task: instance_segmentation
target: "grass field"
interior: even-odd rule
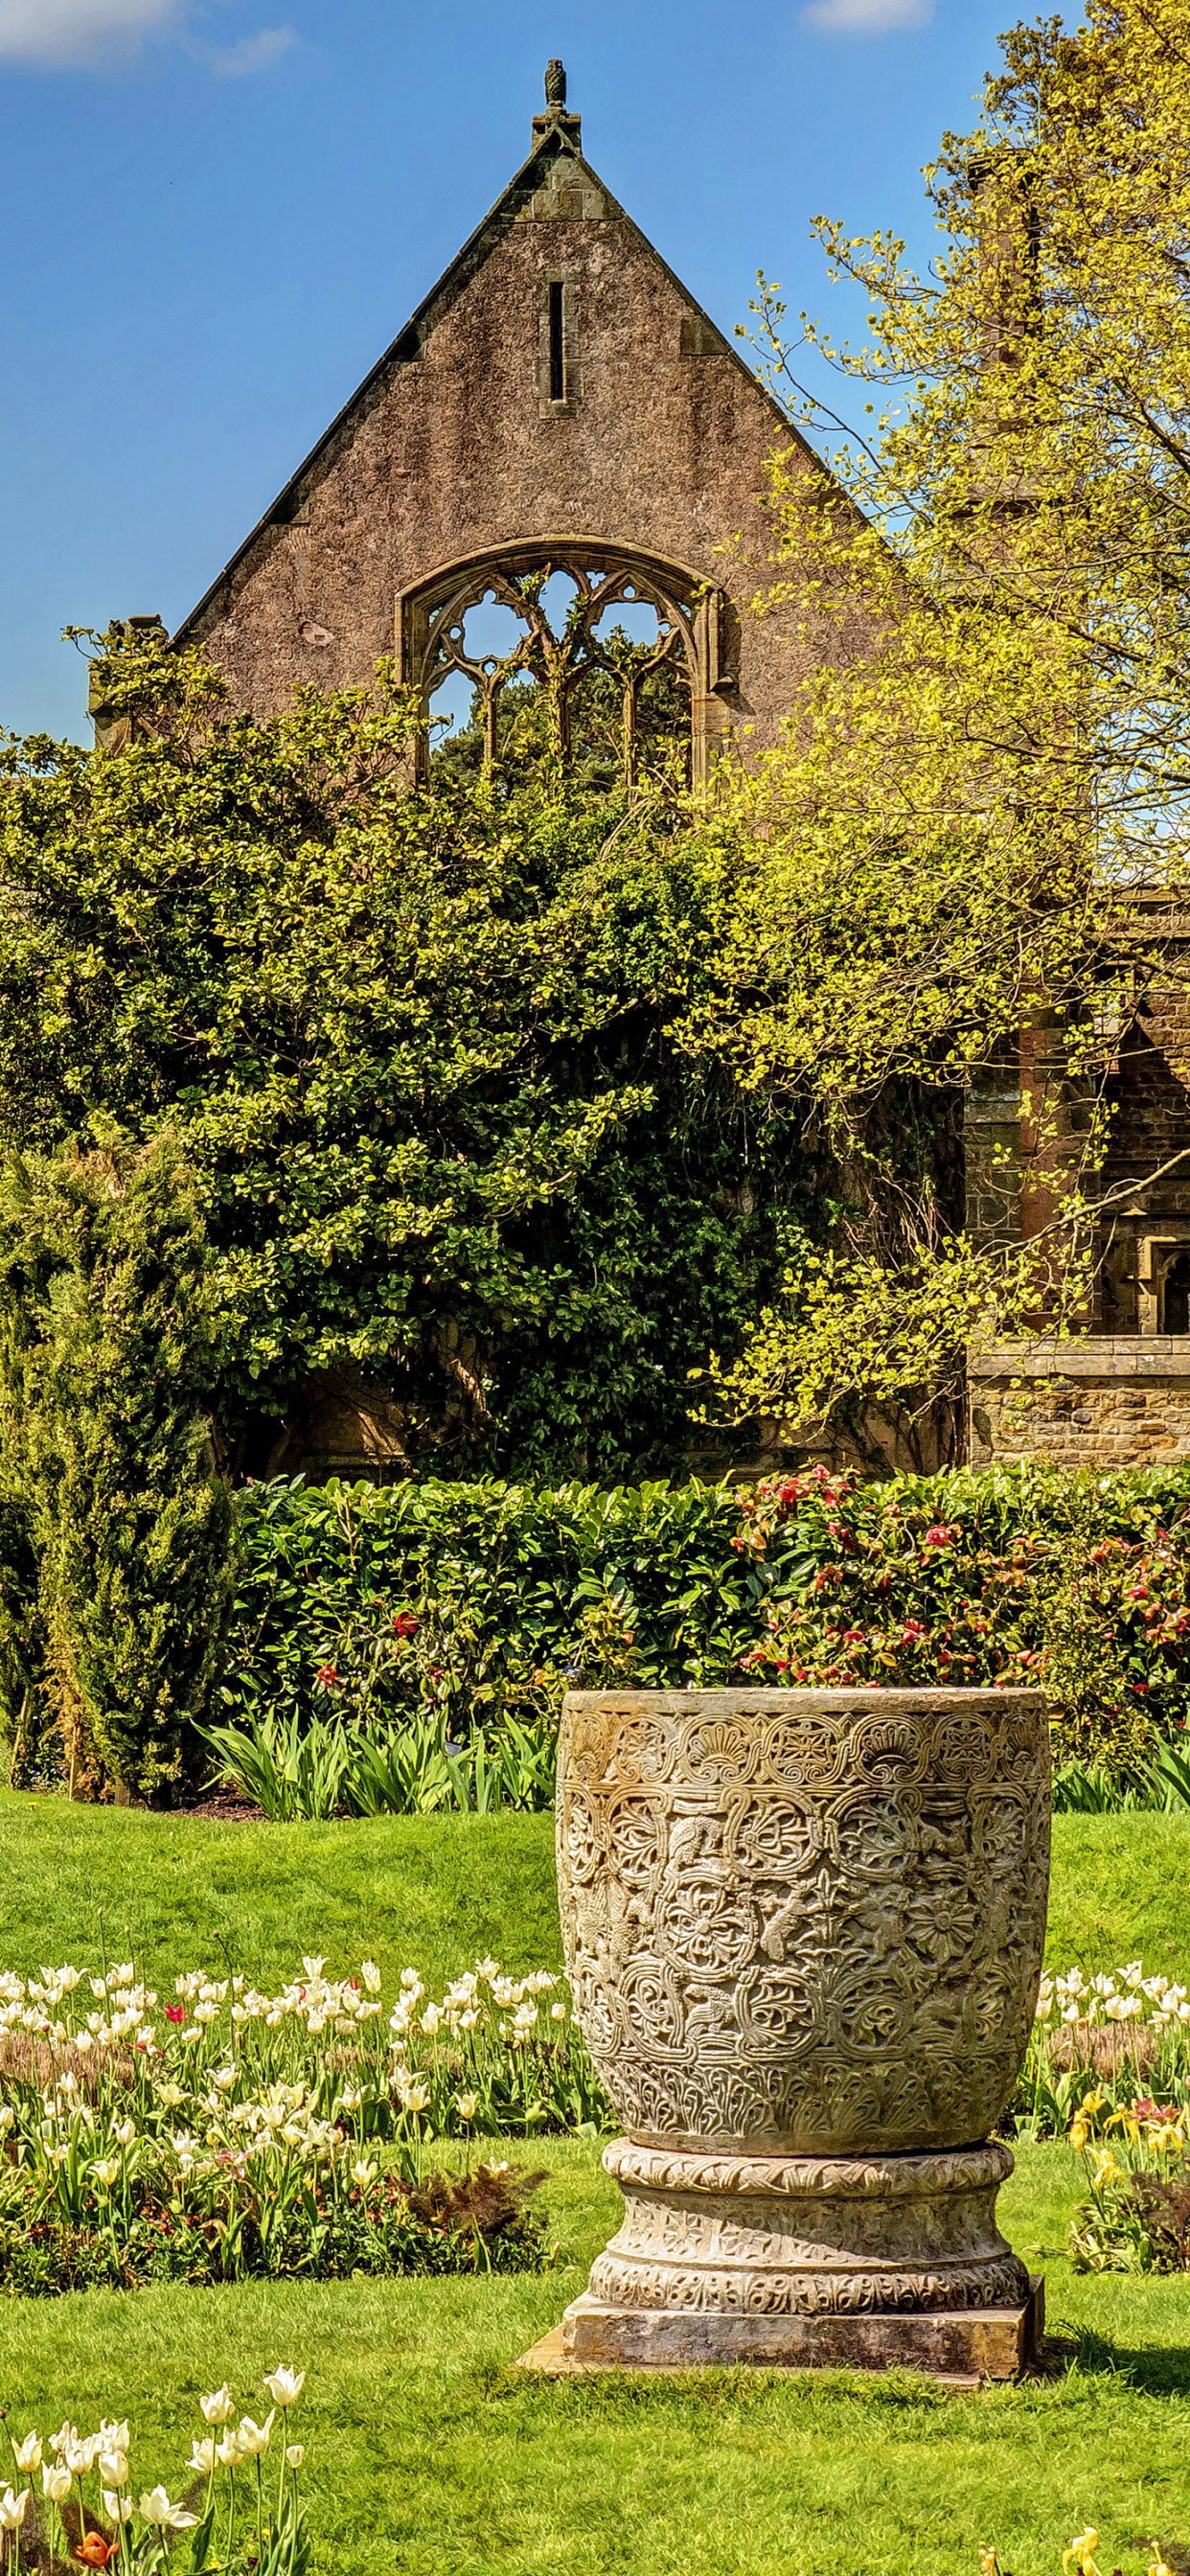
[[[106,1942],[110,1956],[131,1951],[157,1981],[185,1968],[228,1960],[258,1982],[286,1973],[304,1951],[324,1953],[338,1974],[368,1952],[390,1976],[411,1961],[433,1982],[490,1952],[512,1971],[561,1963],[553,1869],[553,1825],[548,1815],[398,1819],[327,1825],[268,1826],[73,1806],[61,1799],[0,1793],[0,1965],[23,1973],[68,1958],[88,1967]],[[1190,1969],[1190,1816],[1056,1817],[1049,1950],[1051,1962],[1109,1968],[1142,1951],[1155,1967]]]
[[[17,2431],[130,2411],[145,2471],[177,2479],[195,2427],[197,2393],[227,2376],[249,2412],[278,2357],[309,2368],[301,2416],[321,2575],[563,2576],[976,2576],[978,2544],[994,2539],[1014,2576],[1058,2576],[1062,2548],[1087,2519],[1100,2527],[1099,2566],[1141,2575],[1144,2543],[1159,2536],[1171,2568],[1190,2571],[1190,2283],[1072,2276],[1062,2250],[1079,2171],[1065,2147],[1024,2149],[1000,2208],[1013,2243],[1047,2277],[1054,2356],[1049,2376],[1014,2389],[958,2397],[912,2381],[722,2375],[683,2382],[544,2384],[509,2367],[577,2291],[619,2205],[590,2142],[548,2140],[533,2160],[548,2163],[558,2268],[541,2278],[456,2282],[281,2284],[0,2303],[0,2399]],[[158,1978],[227,1950],[257,1979],[315,1948],[341,1967],[369,1949],[391,1970],[413,1958],[437,1977],[489,1949],[517,1967],[558,1958],[548,1818],[273,1829],[74,1809],[56,1800],[0,1799],[0,1966],[97,1957],[101,1914],[109,1950],[133,1948]],[[1190,1969],[1190,1823],[1148,1817],[1057,1820],[1053,1955],[1112,1965],[1142,1950],[1159,1966]]]
[[[1143,2570],[1137,2545],[1159,2534],[1173,2568],[1190,2563],[1190,2300],[1183,2282],[1074,2279],[1060,2251],[1076,2174],[1066,2148],[1024,2150],[1001,2207],[1013,2241],[1046,2271],[1058,2357],[1047,2380],[964,2398],[911,2381],[724,2375],[681,2384],[554,2384],[523,2378],[508,2365],[555,2320],[613,2225],[617,2199],[586,2142],[546,2142],[561,2259],[556,2273],[529,2280],[258,2285],[203,2292],[174,2289],[0,2305],[0,2391],[16,2430],[130,2411],[146,2467],[176,2479],[197,2419],[196,2394],[226,2377],[252,2412],[262,2372],[281,2358],[308,2365],[308,2393],[299,2409],[321,2566],[348,2576],[436,2576],[449,2569],[481,2576],[604,2576],[976,2576],[977,2544],[995,2537],[1014,2576],[1058,2576],[1062,2546],[1089,2519],[1101,2528],[1103,2569]]]

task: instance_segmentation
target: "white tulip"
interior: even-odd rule
[[[19,2530],[24,2520],[29,2501],[29,2492],[26,2488],[17,2496],[10,2487],[6,2487],[3,2495],[0,2499],[0,2529],[9,2532]]]
[[[216,2454],[216,2447],[213,2437],[192,2441],[192,2451],[189,2465],[197,2474],[209,2476],[213,2473]]]
[[[293,2470],[297,2470],[304,2460],[305,2452],[303,2445],[294,2443],[287,2446],[285,2452],[285,2464]]]
[[[101,2492],[104,2509],[109,2519],[120,2526],[131,2520],[134,2509],[131,2499],[105,2487]]]
[[[263,2426],[257,2425],[251,2417],[242,2416],[238,2429],[238,2439],[244,2457],[259,2457],[269,2449],[276,2408],[269,2413]]]
[[[42,2469],[43,2493],[48,2500],[56,2504],[64,2502],[70,2493],[72,2482],[70,2471],[66,2468],[47,2464]]]
[[[180,2505],[172,2503],[165,2489],[159,2485],[148,2494],[142,2494],[139,2507],[141,2519],[152,2528],[180,2530],[196,2528],[198,2517]]]
[[[116,2448],[102,2450],[99,2456],[100,2477],[112,2488],[119,2488],[127,2484],[129,2473],[128,2453]]]
[[[36,2431],[32,2431],[15,2450],[15,2459],[18,2469],[27,2474],[35,2473],[41,2466],[43,2455],[41,2440]]]
[[[219,2390],[210,2395],[200,2397],[200,2408],[206,2423],[214,2425],[226,2423],[234,2413],[234,2403],[228,2386],[225,2382]]]

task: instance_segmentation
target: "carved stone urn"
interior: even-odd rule
[[[563,1707],[557,1810],[558,1875],[566,1959],[580,2025],[626,2134],[603,2158],[624,2192],[625,2221],[563,2321],[557,2366],[704,2366],[715,2362],[905,2364],[952,2376],[1010,2376],[1029,2355],[1038,2289],[996,2228],[995,2199],[1013,2158],[990,2138],[1024,2061],[1040,1974],[1049,1881],[1049,1743],[1043,1695],[1021,1690],[576,1691]]]

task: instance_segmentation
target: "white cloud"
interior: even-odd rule
[[[177,15],[178,0],[0,0],[0,59],[37,65],[58,66],[93,62],[114,49],[127,48],[150,29],[168,25]]]
[[[875,34],[928,25],[933,16],[934,0],[814,0],[802,11],[805,22],[823,32],[845,34]]]
[[[189,13],[188,0],[0,0],[0,62],[52,69],[92,66],[130,53],[152,31],[182,33],[182,22]],[[294,28],[285,25],[266,29],[225,46],[193,42],[188,48],[216,77],[237,77],[270,68],[297,41]]]
[[[191,48],[219,78],[246,76],[269,68],[296,42],[296,31],[290,24],[262,31],[226,47]]]

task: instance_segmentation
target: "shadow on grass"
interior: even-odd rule
[[[1190,2346],[1156,2344],[1137,2349],[1124,2346],[1086,2326],[1070,2334],[1047,2334],[1038,2376],[1052,2381],[1076,2372],[1092,2375],[1110,2375],[1145,2394],[1184,2397],[1190,2395]]]

